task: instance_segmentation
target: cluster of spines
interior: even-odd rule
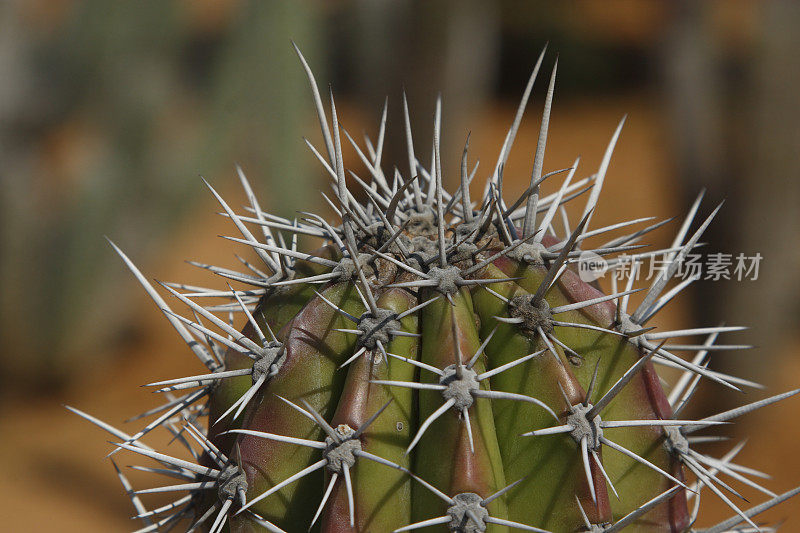
[[[454,409],[468,436],[470,453],[476,453],[470,411],[476,399],[534,403],[555,420],[553,425],[531,429],[519,438],[564,434],[574,438],[593,510],[587,511],[580,499],[575,503],[588,532],[621,531],[657,506],[680,497],[694,503],[682,526],[691,529],[699,512],[700,488],[707,487],[736,512],[731,519],[704,531],[763,531],[751,517],[795,494],[797,490],[778,496],[746,476],[765,477],[761,473],[732,462],[741,445],[720,459],[693,450],[690,445],[719,439],[692,434],[796,394],[795,390],[695,421],[678,418],[703,377],[734,390],[757,383],[707,369],[709,351],[747,348],[743,346],[715,344],[718,334],[743,329],[725,326],[656,332],[646,323],[693,280],[666,289],[686,255],[700,245],[700,238],[718,211],[719,205],[690,236],[689,232],[700,205],[701,193],[668,250],[639,252],[641,238],[667,221],[660,221],[587,250],[608,257],[625,252],[629,261],[664,253],[668,263],[634,311],[627,311],[634,276],[623,290],[550,307],[545,297],[584,251],[586,239],[653,219],[640,219],[588,230],[624,119],[617,127],[596,173],[573,182],[579,160],[570,168],[543,174],[543,162],[557,63],[550,77],[529,187],[509,207],[503,197],[503,170],[545,53],[540,55],[479,204],[472,204],[469,188],[479,165],[468,171],[469,136],[461,159],[460,186],[452,195],[444,191],[440,157],[441,101],[436,104],[429,169],[415,155],[407,101],[403,99],[409,170],[405,178],[396,167],[391,180],[382,171],[381,158],[387,114],[384,106],[376,144],[365,138],[366,153],[339,123],[332,94],[330,127],[311,69],[298,51],[311,85],[327,156],[305,141],[332,179],[333,197],[322,195],[342,221],[334,226],[311,212],[290,220],[263,212],[241,168],[236,168],[249,202],[247,216],[239,215],[205,182],[242,236],[225,238],[250,247],[265,266],[256,266],[241,258],[246,273],[195,263],[224,278],[252,287],[246,290],[221,290],[166,283],[160,285],[192,311],[191,319],[176,313],[122,251],[111,244],[209,373],[151,383],[168,401],[136,418],[156,417],[132,436],[81,412],[73,410],[117,437],[116,450],[125,449],[158,461],[160,468],[134,467],[181,480],[179,484],[134,491],[123,474],[116,470],[144,526],[140,532],[168,529],[194,513],[189,531],[204,527],[220,532],[229,518],[242,513],[269,531],[283,531],[253,511],[253,505],[317,470],[326,469],[330,477],[310,525],[317,521],[337,484],[344,484],[350,527],[354,525],[355,498],[350,473],[355,461],[364,459],[399,471],[446,503],[447,513],[410,524],[396,524],[400,532],[444,523],[453,531],[483,531],[489,523],[530,531],[546,530],[493,515],[489,507],[524,480],[517,480],[485,497],[469,492],[447,494],[403,465],[361,449],[359,438],[390,404],[386,403],[357,427],[329,422],[313,407],[279,399],[321,429],[326,438],[321,441],[248,429],[234,425],[270,379],[279,374],[287,351],[258,304],[265,296],[291,286],[325,287],[339,281],[351,282],[360,303],[360,315],[327,298],[322,290],[312,293],[353,326],[334,330],[357,338],[341,369],[365,358],[371,365],[398,359],[422,372],[419,380],[366,379],[369,383],[390,388],[438,391],[442,398],[422,420],[405,453],[415,448],[435,420]],[[586,390],[557,382],[565,406],[561,417],[542,400],[532,395],[484,387],[487,380],[535,358],[553,356],[553,365],[564,365],[561,354],[581,361],[584,356],[553,333],[555,328],[586,329],[619,337],[642,354],[602,395],[596,393],[599,360]],[[238,443],[226,454],[214,442],[239,434],[319,450],[320,458],[247,502],[248,486]],[[609,514],[605,484],[619,497],[604,467],[600,451],[604,445],[657,472],[671,483],[668,489],[614,521]],[[603,420],[604,409],[630,381],[653,363],[683,370],[657,419]],[[444,305],[451,307],[452,360],[435,365],[390,352],[388,342],[398,337],[420,338],[420,332],[403,330],[402,319]],[[693,484],[604,436],[604,430],[622,427],[660,427],[669,453],[696,477]],[[472,353],[463,353],[455,314],[463,307],[463,291],[476,288],[497,301],[507,314],[493,315],[497,322]],[[491,369],[479,368],[482,355],[501,325],[522,331],[542,347]],[[485,273],[503,258],[541,269],[544,274],[530,294],[507,288],[523,278],[501,271]],[[140,440],[156,427],[166,428],[194,459],[184,460],[151,449]],[[343,162],[341,131],[370,175],[369,181],[347,171],[367,199],[361,204],[349,189]],[[614,302],[612,322],[606,326],[558,319],[558,315]],[[728,495],[740,496],[719,474],[724,474],[766,494],[770,500],[745,512]],[[252,383],[219,414],[207,402],[229,380],[252,379]],[[380,293],[391,288],[414,292],[418,302],[401,312],[379,306]],[[162,508],[146,510],[138,495],[174,491],[188,493]],[[563,204],[589,193],[580,222],[572,230]],[[316,254],[298,250],[300,235],[324,239],[327,248]],[[539,187],[547,178],[567,172],[558,192],[542,198]],[[669,338],[708,335],[704,343],[669,345]],[[231,369],[225,352],[240,354],[245,363]],[[247,327],[243,333],[233,326],[235,313],[245,316]],[[195,301],[223,297],[228,303],[208,306]],[[688,362],[675,351],[697,352]],[[221,420],[228,420],[227,432],[214,429]],[[201,428],[200,419],[210,416],[209,429]],[[260,227],[258,239],[247,225]]]

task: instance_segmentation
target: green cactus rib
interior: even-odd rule
[[[250,205],[240,215],[207,183],[240,236],[226,238],[249,248],[259,259],[241,271],[196,264],[226,279],[227,290],[164,283],[158,291],[119,248],[112,246],[203,366],[203,373],[149,383],[167,398],[163,404],[134,418],[148,421],[132,435],[76,409],[69,409],[113,435],[116,448],[154,461],[136,468],[171,480],[150,488],[134,489],[122,471],[117,471],[145,532],[188,526],[188,531],[366,533],[419,530],[460,532],[697,532],[701,492],[723,500],[734,516],[704,531],[758,531],[755,515],[795,495],[800,488],[777,495],[754,480],[764,474],[733,462],[741,443],[720,458],[701,450],[718,436],[697,433],[799,393],[793,390],[698,420],[685,419],[685,406],[701,383],[738,390],[759,384],[708,369],[708,355],[715,350],[747,347],[717,344],[717,337],[743,328],[726,326],[660,331],[650,321],[688,282],[666,289],[686,255],[695,248],[719,207],[693,230],[702,194],[694,204],[665,255],[668,266],[632,307],[633,281],[606,294],[580,276],[575,265],[586,252],[605,256],[610,266],[652,254],[638,251],[642,238],[665,223],[642,219],[589,229],[623,123],[616,128],[598,170],[576,178],[578,166],[543,174],[543,161],[557,68],[550,75],[529,189],[511,203],[503,198],[502,173],[544,56],[542,51],[479,202],[472,203],[468,142],[463,150],[458,190],[445,192],[441,167],[441,101],[436,107],[430,168],[417,159],[405,97],[403,102],[409,169],[386,176],[380,160],[387,118],[384,107],[377,139],[361,148],[339,124],[331,94],[330,122],[309,66],[300,54],[320,119],[324,150],[307,143],[332,180],[334,195],[324,197],[340,218],[333,223],[309,212],[292,221],[263,212],[243,171],[236,167]],[[351,145],[369,177],[344,172],[342,138]],[[769,497],[764,503],[742,510],[737,484],[756,489]],[[573,230],[562,206],[585,195],[587,204]],[[157,451],[144,442],[155,430],[169,432],[173,445]],[[656,369],[663,366],[682,371],[678,381],[665,387]],[[154,492],[174,495],[171,503],[151,508],[144,503]],[[541,194],[543,181],[567,173],[555,193]],[[310,239],[323,241],[322,248],[305,253],[299,245]],[[693,344],[669,344],[669,338],[701,338]],[[169,305],[177,302],[190,312],[179,315]]]
[[[419,475],[451,495],[462,493],[475,493],[485,499],[506,485],[491,405],[487,402],[474,398],[472,394],[456,394],[449,398],[443,391],[426,390],[419,393],[420,420],[428,419],[445,406],[445,410],[423,434],[416,449],[415,470]],[[451,384],[459,381],[455,367],[460,367],[463,374],[485,372],[485,363],[480,359],[469,369],[469,359],[480,349],[480,341],[474,318],[474,312],[469,290],[464,288],[452,296],[455,306],[442,297],[419,312],[423,332],[420,361],[439,369],[453,369]],[[414,500],[414,519],[419,520],[443,514],[447,503],[419,495]],[[487,508],[491,516],[507,518],[504,499],[496,499]],[[427,371],[421,383],[440,383],[442,376]],[[477,382],[481,390],[488,390],[488,383]],[[452,455],[444,461],[441,455],[443,450]],[[490,525],[487,531],[500,530],[498,526]],[[425,488],[415,487],[421,492]]]

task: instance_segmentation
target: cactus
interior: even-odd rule
[[[703,532],[759,531],[754,515],[796,494],[800,488],[778,496],[751,479],[762,474],[732,462],[741,444],[719,459],[694,449],[720,437],[697,434],[800,392],[795,390],[695,421],[680,416],[701,381],[738,391],[755,383],[708,369],[709,351],[744,347],[716,344],[718,335],[743,328],[724,326],[660,332],[648,323],[687,283],[665,290],[685,256],[695,248],[719,207],[691,232],[702,194],[694,204],[666,254],[669,262],[634,310],[629,302],[633,284],[607,295],[575,273],[575,262],[588,251],[610,258],[638,250],[642,237],[664,224],[660,221],[587,250],[586,239],[650,220],[645,218],[590,230],[591,220],[623,122],[616,129],[597,172],[577,180],[577,165],[543,175],[543,162],[557,63],[550,76],[529,188],[510,205],[503,197],[503,169],[545,53],[540,55],[479,203],[471,200],[470,185],[478,167],[469,168],[468,138],[461,158],[460,185],[454,193],[444,191],[440,152],[440,101],[436,108],[430,169],[417,159],[404,98],[409,173],[385,175],[380,161],[387,115],[384,107],[376,144],[366,141],[366,153],[339,124],[332,94],[330,100],[331,125],[309,66],[297,50],[311,86],[324,140],[323,152],[307,143],[332,180],[334,195],[328,201],[340,218],[331,223],[312,213],[292,221],[263,212],[241,168],[236,168],[250,205],[239,215],[206,183],[241,236],[226,238],[251,248],[264,265],[245,262],[246,272],[199,265],[247,288],[221,290],[166,283],[157,291],[119,248],[111,244],[206,369],[204,373],[150,384],[168,398],[162,406],[143,414],[154,418],[132,436],[73,408],[69,408],[114,435],[117,447],[154,460],[159,467],[137,467],[174,480],[171,484],[136,491],[117,469],[145,531],[167,530],[188,519],[189,530],[383,532],[422,529],[467,533],[512,531],[667,532],[694,531],[702,489],[727,503],[734,517]],[[184,451],[155,451],[141,440],[157,427],[169,431]],[[767,494],[767,503],[742,511],[732,479]],[[369,181],[344,170],[342,155],[343,133],[369,173]],[[588,194],[580,221],[571,230],[562,205]],[[174,502],[153,510],[143,506],[143,494],[178,493]],[[660,365],[681,370],[680,380],[665,389],[655,369]],[[566,177],[556,193],[540,195],[542,181],[560,174]],[[308,253],[297,249],[299,236],[319,238],[324,246]],[[162,293],[189,308],[187,317],[172,311]],[[668,344],[671,337],[706,337],[688,345]],[[244,323],[242,331],[233,325],[235,315]]]

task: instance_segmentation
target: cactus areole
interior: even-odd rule
[[[307,62],[299,55],[310,82],[322,132],[322,147],[308,146],[330,176],[333,192],[325,197],[337,216],[332,221],[304,212],[292,221],[263,212],[242,170],[237,169],[250,206],[238,214],[209,186],[238,235],[227,238],[251,250],[258,259],[238,271],[199,264],[235,285],[214,289],[165,283],[157,290],[117,247],[113,246],[206,370],[193,375],[149,384],[166,396],[163,405],[144,414],[144,427],[131,435],[73,409],[113,435],[119,448],[154,461],[147,469],[166,480],[144,489],[131,486],[122,470],[118,472],[146,532],[173,529],[243,532],[384,532],[416,530],[474,533],[488,531],[611,532],[758,531],[754,515],[796,493],[774,494],[751,479],[759,474],[734,462],[740,445],[721,458],[706,454],[701,446],[715,438],[702,431],[797,393],[791,391],[696,421],[680,416],[699,383],[739,390],[754,384],[707,368],[712,350],[742,348],[717,344],[717,336],[743,328],[710,326],[671,332],[652,327],[651,318],[678,293],[668,283],[717,212],[695,225],[699,197],[666,254],[669,266],[631,303],[632,284],[605,294],[579,276],[575,265],[584,251],[603,256],[612,269],[621,253],[634,257],[647,233],[663,224],[642,219],[603,227],[590,226],[622,122],[614,133],[598,169],[580,173],[577,166],[543,175],[542,169],[556,70],[550,75],[529,189],[513,201],[503,198],[502,172],[544,55],[542,51],[516,115],[478,199],[473,202],[469,187],[479,168],[469,163],[468,140],[461,157],[459,188],[444,191],[440,152],[441,104],[436,105],[432,147],[415,146],[404,98],[408,164],[387,174],[380,160],[387,117],[384,109],[376,141],[360,146],[339,123],[332,95],[325,106]],[[732,511],[732,519],[706,529],[697,527],[700,495],[721,499]],[[740,483],[766,493],[767,502],[747,510],[733,485]],[[158,452],[145,443],[151,430],[170,432],[173,444]],[[359,158],[362,176],[343,167],[343,144]],[[567,202],[585,202],[581,218],[571,225],[562,206]],[[677,368],[683,374],[675,383],[661,384],[658,367]],[[152,505],[149,492],[175,495],[169,504]],[[541,183],[564,178],[549,196],[540,193]],[[317,239],[322,247],[303,251],[297,243]],[[670,344],[671,337],[696,338],[688,344]],[[433,154],[427,167],[421,160],[423,153]]]

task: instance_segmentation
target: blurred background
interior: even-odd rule
[[[660,316],[663,329],[723,323],[750,325],[752,330],[725,338],[728,343],[755,343],[753,351],[714,354],[713,366],[760,382],[776,392],[796,388],[800,374],[798,321],[800,201],[800,3],[790,1],[704,1],[606,0],[601,2],[364,0],[269,2],[237,0],[107,2],[103,0],[3,0],[0,4],[0,252],[0,436],[0,498],[6,531],[130,531],[132,510],[105,455],[105,435],[63,410],[67,402],[116,424],[158,401],[137,385],[200,370],[197,364],[103,239],[108,234],[152,278],[215,286],[222,283],[183,262],[187,259],[234,267],[236,247],[216,237],[231,231],[198,176],[205,176],[236,206],[244,202],[233,165],[242,164],[265,208],[290,217],[299,209],[323,209],[318,193],[327,178],[301,140],[321,141],[310,94],[290,39],[299,43],[323,90],[332,83],[343,125],[354,135],[375,135],[385,95],[390,99],[385,167],[406,168],[401,136],[400,93],[407,90],[419,154],[430,144],[433,104],[439,92],[444,99],[443,161],[446,179],[455,182],[463,141],[471,130],[472,161],[482,159],[482,175],[489,173],[539,50],[549,41],[545,72],[560,58],[545,170],[567,167],[580,154],[585,175],[597,167],[608,139],[622,116],[628,114],[594,222],[595,226],[644,216],[681,217],[701,188],[708,189],[701,216],[724,198],[727,203],[707,233],[705,251],[762,256],[758,280],[699,281]],[[750,437],[741,462],[775,475],[768,486],[780,494],[800,482],[798,398],[746,418],[733,431]],[[507,195],[519,194],[528,183],[547,76],[541,74],[505,174]],[[705,384],[694,409],[700,415],[744,400]],[[768,516],[800,530],[800,504],[786,503]],[[703,524],[731,514],[707,495]],[[650,239],[654,245],[667,246],[678,226],[676,221]],[[762,398],[764,393],[750,391],[744,401]],[[346,163],[360,168],[353,152]]]

